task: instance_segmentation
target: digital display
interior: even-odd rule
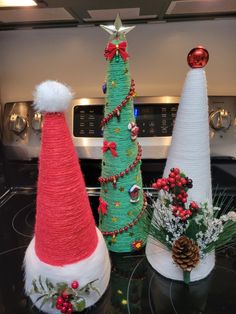
[[[76,137],[102,137],[102,129],[101,131],[100,123],[103,118],[103,110],[104,106],[103,105],[99,105],[93,106],[87,105],[89,106],[75,106],[74,108],[73,125],[73,135]]]
[[[134,107],[134,115],[136,119],[138,116],[138,108],[136,107]]]
[[[139,137],[156,137],[171,136],[176,115],[178,106],[178,104],[136,104],[134,107],[134,114],[137,124],[139,128]],[[93,106],[89,105],[87,106],[75,106],[74,109],[73,129],[73,133],[75,137],[102,137],[102,131],[100,125],[101,121],[103,118],[103,113],[104,105],[95,105]]]

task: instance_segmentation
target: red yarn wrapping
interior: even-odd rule
[[[40,260],[50,265],[61,266],[77,262],[91,255],[97,246],[98,239],[94,220],[85,187],[85,185],[78,160],[68,128],[66,123],[64,113],[59,113],[51,114],[47,113],[44,118],[44,125],[42,135],[42,146],[40,155],[37,200],[37,208],[35,232],[36,243],[35,246],[36,253]]]

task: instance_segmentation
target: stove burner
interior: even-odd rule
[[[33,209],[32,208],[35,204],[35,202],[33,202],[29,204],[20,209],[14,216],[12,220],[12,227],[15,232],[20,235],[23,236],[27,237],[32,238],[33,226],[33,222],[29,223],[28,220],[30,218],[32,219],[31,215],[35,213]],[[22,218],[18,216],[22,215],[23,214],[24,216],[24,222],[26,226],[30,228],[31,233],[29,234],[23,232],[25,231],[21,231],[18,229],[23,228],[21,229],[25,230],[25,226],[19,223],[17,223],[17,218],[19,218],[19,222],[22,222]],[[32,210],[29,210],[30,209]]]
[[[1,252],[0,251],[0,256],[6,254],[12,253],[13,252],[27,247],[27,245],[23,245],[25,246],[21,246],[11,249]]]

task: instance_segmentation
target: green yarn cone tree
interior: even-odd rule
[[[144,230],[143,217],[146,205],[146,201],[142,187],[142,180],[140,168],[141,156],[142,151],[137,139],[138,128],[135,123],[135,119],[133,109],[133,97],[135,96],[134,81],[130,78],[129,60],[129,56],[127,52],[127,43],[125,39],[125,34],[135,27],[123,27],[118,15],[114,25],[109,26],[100,26],[111,34],[111,38],[105,50],[105,56],[107,60],[107,68],[106,83],[102,86],[106,95],[106,103],[105,107],[104,118],[101,123],[104,133],[103,155],[102,166],[102,173],[99,179],[101,186],[100,204],[98,209],[100,214],[100,228],[105,238],[109,250],[116,252],[129,252],[141,249],[145,245],[146,239]]]

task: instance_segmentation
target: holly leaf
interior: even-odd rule
[[[34,307],[36,303],[43,298],[49,295],[45,294],[42,294],[44,295],[39,296],[34,303],[33,305]]]
[[[75,304],[74,302],[74,306],[76,310],[76,311],[81,312],[85,309],[86,303],[84,299],[82,298],[80,298]]]
[[[51,281],[50,281],[47,277],[45,282],[47,287],[49,291],[51,291],[55,288],[54,287]]]
[[[45,291],[45,289],[42,283],[41,274],[39,277],[39,283],[42,290]]]
[[[35,278],[32,282],[33,289],[32,293],[39,293],[39,290],[36,283],[36,282]]]
[[[54,308],[56,307],[56,303],[58,295],[59,294],[54,294],[51,299],[52,303],[51,307]]]
[[[196,234],[202,230],[202,225],[200,225],[194,220],[196,219],[193,219],[189,221],[189,225],[185,232],[185,235],[190,238],[194,240],[195,242],[196,240]]]
[[[69,295],[73,295],[74,294],[74,290],[72,288],[68,287],[65,289],[65,292]]]
[[[56,289],[60,295],[68,286],[67,283],[63,282],[59,282],[61,283],[57,283],[56,287],[58,288]]]
[[[100,297],[100,293],[99,290],[95,287],[91,285],[93,284],[89,284],[89,288],[94,291],[97,292],[97,293]]]

